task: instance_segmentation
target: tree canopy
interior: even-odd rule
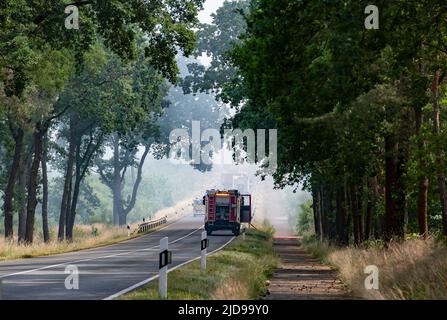
[[[278,129],[278,169],[274,175],[278,187],[303,183],[313,194],[316,233],[324,237],[346,243],[352,234],[356,244],[374,235],[384,235],[385,240],[402,237],[416,226],[410,222],[417,220],[421,236],[427,236],[427,205],[433,208],[429,215],[432,220],[442,216],[443,227],[439,224],[434,228],[447,234],[447,213],[445,209],[445,177],[442,156],[445,151],[443,114],[440,109],[443,97],[445,51],[443,47],[446,29],[446,14],[442,1],[379,1],[376,5],[380,11],[380,26],[378,30],[365,29],[367,1],[301,1],[262,0],[250,1],[249,12],[245,17],[247,28],[236,47],[227,54],[234,68],[238,72],[237,81],[228,81],[222,87],[224,94],[241,110],[230,120],[233,127]],[[434,206],[435,197],[427,198],[428,180],[435,181],[429,190],[438,194],[439,206]]]

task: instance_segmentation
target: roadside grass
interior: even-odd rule
[[[369,243],[362,247],[349,247],[341,248],[325,243],[320,243],[313,239],[308,238],[303,240],[303,244],[306,249],[323,262],[327,263],[336,268],[342,281],[349,286],[355,297],[378,300],[432,300],[447,299],[447,247],[444,242],[431,238],[425,241],[418,239],[410,239],[404,242],[392,243],[386,249],[381,242]],[[366,290],[364,285],[367,275],[363,272],[368,265],[377,266],[379,271],[379,290]]]
[[[96,224],[92,225],[75,225],[73,232],[73,242],[63,241],[61,242],[57,240],[57,231],[54,227],[50,231],[52,241],[45,243],[41,232],[37,233],[32,245],[19,245],[16,240],[9,242],[0,237],[0,261],[19,259],[38,257],[77,251],[87,249],[99,247],[117,243],[140,236],[147,233],[137,234],[135,233],[128,237],[126,228],[115,227],[102,224]],[[152,232],[158,229],[154,229],[147,232]],[[135,226],[130,230],[134,230]]]
[[[30,258],[73,252],[105,246],[114,244],[128,240],[153,232],[157,231],[167,225],[163,225],[140,234],[135,232],[138,227],[138,222],[130,225],[131,229],[133,233],[128,238],[127,229],[123,227],[117,227],[104,224],[80,225],[75,225],[73,231],[73,241],[57,241],[57,226],[50,227],[50,240],[47,244],[43,240],[43,235],[41,229],[36,229],[34,236],[34,240],[32,245],[18,245],[16,236],[12,242],[5,241],[4,237],[0,237],[0,261]],[[170,223],[182,218],[191,206],[192,200],[189,198],[178,203],[172,207],[162,209],[152,215],[153,220],[163,217],[167,217]]]
[[[256,299],[266,294],[266,282],[271,276],[278,263],[278,259],[274,252],[272,243],[273,229],[263,231],[247,230],[245,242],[240,236],[220,252],[215,253],[207,258],[207,269],[205,273],[200,270],[200,261],[193,262],[168,274],[168,300],[237,300]],[[153,282],[141,288],[120,297],[121,300],[156,300],[160,299],[158,292],[158,280]]]

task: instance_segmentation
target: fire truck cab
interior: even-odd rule
[[[251,223],[251,195],[247,194],[243,195],[236,190],[221,191],[217,190],[208,190],[203,198],[203,203],[205,206],[205,229],[210,236],[213,231],[222,230],[231,230],[235,236],[240,235],[241,223]]]

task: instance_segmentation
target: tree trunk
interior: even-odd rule
[[[78,201],[80,190],[80,178],[76,176],[75,184],[73,192],[72,199],[69,211],[66,228],[66,240],[71,241],[73,240],[73,230],[75,222],[76,214],[77,203]]]
[[[377,177],[372,177],[369,182],[368,204],[367,209],[367,213],[365,227],[365,240],[369,240],[371,237],[373,233],[374,220],[376,215],[376,208],[378,196],[378,194]]]
[[[121,212],[119,218],[119,226],[126,226],[127,224],[127,216],[124,210],[122,211]]]
[[[372,207],[371,192],[368,188],[368,198],[366,212],[365,229],[364,240],[368,241],[368,239],[369,241],[371,236],[372,216]]]
[[[121,182],[117,183],[114,183],[112,191],[113,197],[113,211],[114,219],[116,219],[115,225],[119,226],[122,225],[123,215],[124,207],[123,209],[122,194],[122,187]]]
[[[19,172],[19,215],[18,224],[19,222],[18,231],[18,243],[21,244],[25,241],[26,227],[26,202],[27,204],[26,190],[27,178],[29,170],[31,157],[29,155],[21,159],[20,167]]]
[[[389,135],[385,137],[385,232],[384,236],[386,241],[390,241],[393,237],[394,229],[395,205],[394,196],[393,198],[394,185],[396,178],[395,168],[396,156],[395,158],[396,146],[394,136]]]
[[[440,197],[442,213],[443,229],[443,233],[446,237],[447,235],[447,205],[446,184],[446,178],[444,174],[440,173],[438,177],[439,183]]]
[[[331,240],[332,238],[333,232],[331,216],[332,210],[332,195],[331,190],[327,185],[323,185],[321,188],[322,197],[321,195],[322,204],[323,228],[323,232],[325,239]]]
[[[142,173],[144,164],[148,154],[150,150],[150,146],[146,144],[145,149],[145,150],[140,160],[138,167],[137,176],[136,180],[133,185],[133,188],[131,197],[130,201],[127,205],[126,208],[123,208],[123,224],[119,224],[122,225],[126,225],[127,223],[127,217],[130,212],[134,207],[136,203],[139,187],[141,183],[142,179]]]
[[[9,240],[13,240],[13,200],[15,184],[16,184],[17,173],[20,163],[21,155],[23,146],[24,130],[18,129],[14,136],[15,144],[15,148],[14,155],[9,174],[8,182],[5,190],[4,197],[4,202],[3,206],[4,210],[4,217],[5,239]]]
[[[326,222],[325,194],[324,187],[321,185],[320,184],[319,190],[320,196],[319,194],[320,205],[319,203],[320,213],[320,219],[322,234],[322,238],[324,239],[327,237]]]
[[[26,229],[25,242],[31,244],[33,241],[34,229],[35,215],[35,211],[37,204],[37,197],[38,177],[40,164],[41,164],[43,148],[43,139],[44,131],[42,126],[42,122],[37,122],[34,135],[34,158],[31,167],[28,188],[28,197],[27,212]]]
[[[424,115],[421,107],[416,107],[415,110],[416,125],[416,129],[418,153],[418,161],[420,176],[419,175],[418,198],[418,217],[419,233],[424,240],[428,235],[428,192],[429,182],[427,177],[425,174],[426,166],[426,162],[424,158],[425,150],[425,142],[421,134],[421,130],[424,119]]]
[[[357,208],[358,219],[357,217],[359,233],[360,243],[362,243],[363,242],[365,238],[364,233],[364,224],[363,205],[363,195],[364,191],[363,184],[360,184],[357,191],[357,201],[358,209]]]
[[[405,167],[408,157],[406,149],[402,147],[402,143],[398,148],[396,167],[396,181],[395,185],[396,195],[396,234],[400,239],[404,239],[407,226],[408,218],[408,213],[406,199],[405,185],[404,181],[406,172],[405,171],[406,167]]]
[[[44,242],[48,242],[50,239],[48,221],[48,200],[49,196],[48,185],[47,160],[48,156],[48,138],[45,133],[43,145],[42,164],[42,185],[43,191],[42,189],[43,194],[42,203],[42,227]]]
[[[80,191],[81,175],[81,158],[80,154],[81,150],[81,141],[78,137],[76,140],[76,148],[74,159],[75,157],[75,176],[74,187],[73,185],[73,181],[71,181],[69,190],[69,194],[67,202],[68,203],[66,211],[66,215],[65,236],[66,240],[72,241],[73,237],[73,230],[76,212],[76,208],[79,195]]]
[[[350,241],[350,234],[352,219],[351,200],[350,184],[346,181],[344,184],[344,193],[346,205],[345,204],[346,212],[346,239],[347,243],[351,242]]]
[[[120,156],[120,142],[118,134],[115,133],[112,138],[113,146],[113,154],[112,165],[113,175],[110,177],[106,177],[103,172],[104,168],[99,165],[99,172],[106,185],[111,189],[113,196],[113,225],[125,226],[127,223],[127,217],[130,212],[135,206],[139,189],[142,179],[142,172],[145,161],[150,151],[150,145],[145,145],[145,150],[139,162],[136,180],[134,182],[131,195],[127,204],[123,203],[123,188],[126,175],[126,170],[131,164],[127,162],[127,155],[123,161]]]
[[[354,184],[350,184],[350,191],[351,209],[353,220],[354,245],[360,245],[361,242],[360,229],[359,215],[358,211],[359,209],[357,188]]]
[[[394,135],[387,135],[385,138],[385,181],[385,223],[384,238],[387,243],[394,238],[402,239],[404,236],[404,225],[406,205],[405,204],[405,197],[403,181],[405,159],[403,151],[399,147]]]
[[[337,243],[340,245],[345,245],[347,244],[346,233],[346,217],[345,196],[345,192],[343,187],[339,187],[337,190],[336,197],[336,231]]]
[[[66,239],[72,242],[73,236],[73,231],[76,215],[76,210],[79,196],[82,177],[81,169],[81,165],[79,157],[79,149],[78,147],[77,159],[76,163],[75,178],[74,188],[72,193],[71,204],[69,207],[69,213],[67,221],[66,230]]]
[[[71,203],[69,207],[69,218],[67,219],[66,232],[66,238],[71,241],[73,238],[73,230],[77,213],[77,206],[81,189],[81,184],[87,172],[92,159],[98,149],[101,145],[102,141],[102,134],[98,139],[96,144],[94,143],[95,139],[92,133],[90,136],[90,140],[85,150],[85,152],[81,157],[81,145],[82,141],[78,140],[78,144],[76,150],[76,164],[74,189],[72,194]]]
[[[316,234],[319,240],[322,241],[323,239],[323,234],[321,209],[321,197],[320,188],[316,186],[314,193],[314,216],[315,222],[314,220],[315,226]]]
[[[323,202],[321,188],[320,186],[318,189],[317,196],[318,194],[318,216],[320,235],[320,241],[323,241],[324,237],[325,237],[324,230],[323,204]]]
[[[440,121],[440,90],[441,74],[439,69],[435,71],[432,88],[433,98],[433,113],[434,131],[437,138],[436,143],[436,154],[438,169],[438,177],[440,200],[441,208],[442,212],[443,230],[443,234],[447,236],[447,206],[446,181],[444,170],[443,151],[439,141],[439,138],[441,134]]]
[[[319,237],[320,233],[318,217],[318,212],[317,214],[318,208],[318,201],[317,192],[313,186],[312,191],[312,199],[313,197],[312,208],[313,212],[314,222],[315,235]]]
[[[26,161],[22,155],[20,162],[18,182],[19,186],[19,198],[18,221],[18,244],[22,244],[24,241],[26,229],[26,183],[27,169],[27,165]]]
[[[324,202],[324,193],[323,188],[320,184],[318,191],[319,195],[318,197],[319,203],[319,219],[321,231],[321,240],[322,240],[326,237],[325,228],[325,221]]]
[[[59,241],[64,241],[66,221],[68,213],[68,209],[70,204],[70,200],[72,180],[74,161],[75,150],[76,146],[75,139],[75,134],[74,121],[72,118],[70,121],[70,133],[69,150],[67,158],[67,163],[63,193],[59,220],[59,224],[58,237]]]
[[[122,195],[122,184],[121,173],[120,154],[120,150],[119,139],[118,134],[115,134],[113,138],[114,151],[113,166],[113,179],[112,183],[113,189],[112,191],[113,195],[113,219],[115,225],[121,225],[122,221],[123,208]]]

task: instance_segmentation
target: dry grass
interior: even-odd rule
[[[232,279],[229,280],[218,288],[215,291],[211,296],[211,299],[216,300],[244,300],[250,297],[250,294],[248,286],[246,282],[241,282],[240,280]]]
[[[135,232],[138,228],[138,223],[130,225],[133,234],[129,239],[126,228],[115,227],[102,224],[84,225],[75,225],[73,232],[73,241],[69,242],[65,241],[61,242],[57,241],[57,228],[55,227],[50,230],[51,240],[49,243],[44,243],[41,231],[35,233],[35,237],[32,245],[17,245],[17,237],[11,242],[6,242],[4,238],[0,236],[0,261],[38,257],[70,252],[93,248],[117,243],[126,240],[142,235]],[[166,216],[172,222],[188,213],[193,199],[187,198],[174,206],[160,210],[152,216],[153,220],[159,219]],[[156,228],[147,232],[155,231],[160,228]]]
[[[17,245],[17,238],[12,242],[6,242],[3,237],[0,240],[0,260],[9,260],[25,258],[30,258],[40,256],[46,256],[102,246],[119,242],[128,239],[127,228],[112,227],[101,224],[96,224],[92,225],[77,225],[74,229],[73,242],[64,241],[60,242],[56,240],[57,236],[55,229],[51,230],[52,240],[48,243],[44,243],[41,234],[37,234],[32,245]]]
[[[369,299],[396,299],[400,300],[405,299],[419,300],[424,299],[447,299],[447,247],[441,242],[431,239],[425,241],[416,239],[412,239],[401,243],[391,243],[387,249],[379,245],[366,249],[352,247],[342,248],[331,246],[326,243],[306,242],[305,246],[319,258],[337,268],[341,279],[351,288],[354,296]],[[367,275],[363,272],[367,265],[376,265],[379,270],[379,290],[366,290],[364,284]]]

